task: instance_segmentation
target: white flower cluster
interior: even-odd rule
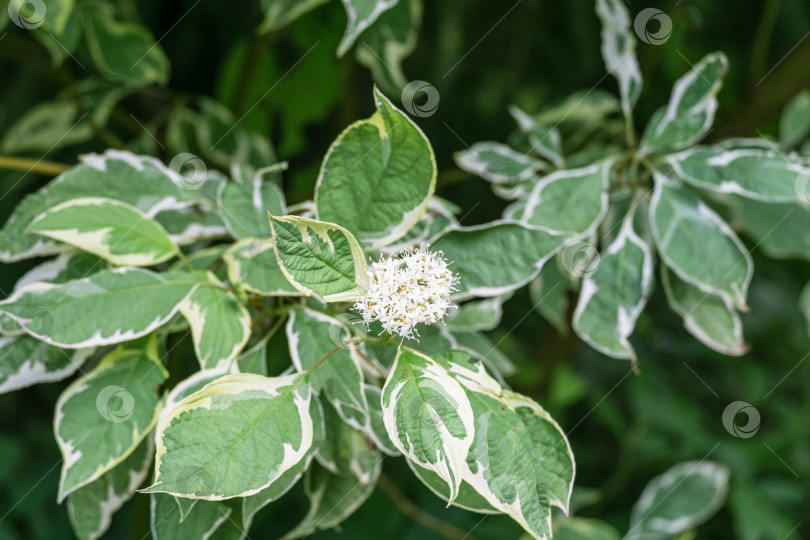
[[[400,252],[396,257],[384,258],[373,264],[369,272],[369,284],[365,295],[353,307],[360,311],[366,324],[376,320],[380,321],[385,331],[412,339],[419,333],[414,329],[418,323],[430,324],[442,320],[448,308],[452,307],[449,296],[458,282],[458,277],[451,272],[441,252],[430,252],[424,243],[420,248]]]

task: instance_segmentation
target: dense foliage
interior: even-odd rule
[[[733,96],[747,117],[722,120],[724,80],[743,84],[734,59],[746,58],[735,41],[693,39],[716,14],[711,6],[630,9],[620,0],[598,0],[573,7],[512,6],[497,23],[483,16],[480,36],[458,44],[463,27],[450,6],[423,6],[421,0],[266,1],[239,8],[185,6],[165,21],[156,6],[88,0],[12,0],[0,19],[2,68],[16,75],[3,96],[0,172],[9,183],[0,247],[5,293],[0,308],[0,412],[8,425],[1,481],[8,486],[0,533],[14,537],[76,535],[168,539],[329,536],[342,529],[352,537],[543,538],[688,538],[800,539],[808,519],[806,394],[810,292],[806,262],[810,255],[810,99],[803,76],[788,76],[808,53],[799,45],[769,61],[769,35],[776,25],[810,20],[810,14],[769,2],[757,31],[750,97]],[[475,48],[520,8],[582,27],[565,37],[515,37],[486,71],[492,80],[476,80]],[[560,77],[518,76],[532,53],[556,40]],[[567,46],[581,46],[585,66],[581,78],[570,75]],[[767,135],[769,115],[781,109],[775,138]],[[47,525],[36,516],[53,514],[53,493],[62,507]]]

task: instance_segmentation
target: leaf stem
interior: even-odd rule
[[[437,517],[422,510],[409,500],[395,484],[383,474],[381,474],[378,481],[377,486],[383,493],[391,499],[402,513],[426,528],[434,531],[444,537],[450,540],[477,540],[477,538],[470,533],[460,529],[449,523],[444,521]]]
[[[23,158],[8,156],[0,156],[0,169],[18,170],[56,176],[72,167],[71,165],[60,163],[41,160],[36,160],[28,158]]]

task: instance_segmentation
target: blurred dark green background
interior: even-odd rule
[[[810,366],[807,322],[797,308],[798,294],[810,278],[808,263],[768,260],[750,242],[756,269],[744,325],[751,352],[737,359],[710,352],[686,333],[658,290],[639,321],[633,343],[639,353],[640,375],[629,374],[629,364],[603,357],[570,335],[561,337],[534,312],[525,289],[506,304],[504,322],[490,336],[521,368],[509,383],[545,406],[569,434],[576,459],[580,501],[590,501],[577,514],[604,519],[624,532],[632,505],[648,481],[679,461],[709,458],[727,464],[732,472],[728,504],[699,532],[699,538],[763,540],[810,537]],[[325,3],[282,30],[258,37],[255,31],[262,18],[258,1],[152,1],[116,3],[128,20],[139,21],[159,39],[172,65],[169,84],[132,90],[114,109],[105,129],[128,147],[151,150],[167,162],[165,120],[175,107],[206,95],[226,105],[245,125],[273,141],[278,158],[291,163],[283,184],[291,204],[310,198],[320,162],[330,142],[347,124],[372,113],[371,74],[349,54],[339,60],[334,53],[347,19],[339,1]],[[451,154],[480,140],[504,140],[515,127],[506,107],[513,102],[532,112],[577,90],[595,86],[616,93],[615,81],[605,75],[599,49],[599,28],[592,0],[499,2],[458,0],[451,2],[426,1],[417,47],[404,63],[405,77],[427,81],[437,88],[442,99],[435,115],[417,120],[433,145],[439,166],[438,194],[471,211],[463,219],[465,226],[498,218],[506,203],[494,197],[485,182],[456,169]],[[673,36],[662,46],[638,44],[645,85],[635,116],[640,125],[668,98],[672,82],[709,51],[723,50],[732,64],[721,95],[717,126],[708,138],[775,134],[779,113],[788,99],[810,84],[810,4],[803,0],[718,2],[681,0],[629,4],[631,15],[648,6],[667,12],[674,24]],[[72,537],[64,506],[55,505],[60,461],[51,426],[55,400],[67,383],[62,381],[0,396],[0,539],[55,539]],[[25,30],[7,23],[0,34],[0,133],[4,133],[25,111],[70,89],[74,82],[96,73],[83,46],[56,68],[45,47]],[[388,459],[383,473],[418,507],[481,539],[518,538],[522,530],[507,517],[487,517],[447,508],[414,478],[402,460]],[[380,490],[343,525],[343,533],[321,532],[316,538],[442,538],[437,532],[419,525]],[[307,503],[300,487],[259,514],[251,531],[251,538],[276,538],[303,517]],[[42,186],[50,177],[0,170],[0,220],[5,220],[22,196]],[[109,538],[141,539],[148,535],[148,499],[138,495],[115,516]],[[759,409],[762,421],[758,434],[748,439],[733,438],[720,423],[724,407],[740,399]],[[73,165],[79,154],[106,149],[110,141],[95,135],[89,141],[48,152],[44,159]],[[193,370],[191,344],[176,348],[168,364],[174,381]],[[38,261],[25,261],[0,269],[0,292],[5,296],[21,273]],[[20,152],[37,160],[42,152]],[[148,138],[139,123],[151,129]]]

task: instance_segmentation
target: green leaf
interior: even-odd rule
[[[58,497],[60,502],[68,495],[83,486],[95,481],[127,458],[155,425],[162,405],[156,389],[168,376],[157,355],[157,344],[153,338],[146,350],[136,350],[120,347],[104,357],[98,366],[72,383],[60,396],[56,405],[54,432],[63,458]]]
[[[24,336],[9,338],[0,338],[0,394],[31,386],[40,383],[58,381],[68,377],[77,371],[88,357],[94,352],[93,348],[73,350],[67,351],[47,344],[29,336]]]
[[[452,231],[435,243],[433,248],[444,252],[446,259],[452,262],[453,271],[459,274],[460,280],[455,295],[459,300],[476,296],[485,297],[501,295],[521,287],[534,278],[547,260],[557,252],[569,236],[509,221],[496,221],[484,225],[469,227],[460,227]]]
[[[633,508],[627,540],[662,540],[673,538],[686,531],[694,528],[711,518],[724,504],[728,492],[729,470],[724,464],[708,461],[680,463],[649,482]]]
[[[744,341],[740,316],[728,300],[702,291],[680,279],[666,268],[662,268],[662,285],[670,306],[683,319],[686,330],[705,345],[710,348],[727,355],[740,356],[749,350]]]
[[[463,478],[496,509],[511,516],[536,539],[551,537],[551,504],[567,512],[575,473],[574,458],[567,440],[559,426],[541,406],[524,396],[502,389],[496,381],[487,375],[482,365],[470,361],[467,353],[452,351],[433,358],[462,384],[473,413],[475,435],[466,460]]]
[[[504,354],[484,333],[478,332],[452,332],[450,335],[454,341],[453,348],[465,351],[475,359],[483,363],[490,371],[496,375],[507,376],[513,375],[518,372],[516,367],[509,357]]]
[[[780,146],[786,150],[790,150],[806,139],[810,133],[810,91],[803,90],[790,100],[784,109],[780,118],[779,133]]]
[[[110,150],[102,154],[90,154],[82,156],[83,163],[67,171],[38,191],[25,197],[6,222],[0,233],[0,261],[11,262],[33,257],[58,253],[61,248],[56,243],[26,232],[33,219],[53,207],[66,201],[82,197],[104,197],[118,200],[133,206],[150,216],[162,210],[185,208],[204,201],[196,190],[183,189],[181,176],[153,158],[134,154],[124,151]]]
[[[742,224],[747,234],[756,241],[756,246],[772,258],[783,259],[787,258],[810,259],[810,208],[801,204],[779,204],[762,202],[742,197],[732,197],[731,204],[736,210],[735,214]]]
[[[344,420],[357,429],[362,429],[367,421],[368,407],[363,390],[364,379],[356,349],[353,344],[348,344],[333,353],[310,374],[310,384],[315,392],[323,391],[329,402],[333,405]],[[286,331],[292,363],[298,371],[303,373],[314,366],[325,356],[350,336],[350,329],[340,320],[323,313],[302,307],[290,307]]]
[[[128,204],[112,199],[97,197],[85,197],[67,201],[53,207],[33,220],[28,231],[70,244],[103,258],[116,265],[152,266],[169,259],[177,254],[178,249],[170,239],[165,229],[138,209]]]
[[[343,3],[348,18],[346,30],[339,44],[337,52],[338,57],[342,56],[349,50],[360,35],[368,28],[386,11],[392,9],[400,0],[344,0]]]
[[[568,330],[569,289],[571,285],[571,279],[560,270],[560,265],[555,261],[551,261],[543,267],[541,272],[529,285],[529,291],[533,307],[540,315],[560,333],[567,334]]]
[[[708,132],[711,127],[718,104],[716,96],[720,89],[725,75],[728,70],[728,60],[723,53],[715,52],[707,55],[685,75],[676,81],[668,105],[659,109],[654,113],[643,134],[639,151],[641,155],[662,151],[680,150],[695,144]]]
[[[355,235],[366,249],[376,249],[391,243],[406,234],[425,211],[435,189],[436,177],[436,166],[432,148],[422,131],[375,88],[374,97],[377,110],[370,118],[358,121],[346,128],[331,145],[322,164],[316,187],[315,198],[318,219],[340,225]]]
[[[385,91],[399,94],[408,81],[402,71],[402,61],[411,54],[416,45],[419,27],[421,23],[423,8],[421,0],[401,0],[391,9],[384,12],[377,21],[365,30],[355,53],[358,62],[371,70],[373,78]]]
[[[499,296],[475,301],[468,302],[449,312],[445,318],[446,325],[451,331],[462,332],[472,332],[488,330],[492,330],[500,323],[503,311],[502,306],[504,298]]]
[[[158,423],[156,436],[157,450],[155,483],[144,491],[152,493],[157,492],[209,500],[218,500],[255,494],[268,486],[307,455],[313,439],[313,423],[309,412],[311,395],[309,384],[299,376],[265,377],[253,374],[233,374],[220,377],[178,403]]]
[[[382,458],[375,445],[365,432],[352,426],[345,422],[334,407],[328,402],[323,402],[324,419],[326,435],[319,445],[315,458],[321,465],[336,474],[345,475],[354,475],[359,483],[368,484],[372,479],[381,462]]]
[[[278,30],[294,21],[315,8],[327,2],[329,0],[262,0],[260,4],[264,14],[264,18],[258,30],[259,34]]]
[[[602,353],[615,358],[628,358],[635,363],[635,352],[628,339],[652,289],[653,275],[653,258],[650,248],[633,230],[634,212],[626,217],[619,234],[597,261],[593,261],[586,272],[573,318],[572,327],[583,340]]]
[[[551,231],[588,236],[598,227],[607,212],[608,206],[608,187],[612,162],[607,160],[579,169],[557,171],[546,176],[536,183],[528,197],[521,221],[530,225],[539,226]]]
[[[153,455],[154,445],[147,436],[125,460],[93,482],[82,487],[68,495],[67,500],[68,516],[76,536],[82,540],[94,540],[101,537],[109,528],[114,513],[118,510],[134,495],[136,490],[146,478]]]
[[[650,209],[650,224],[659,254],[668,267],[680,278],[705,292],[729,299],[740,310],[747,311],[746,301],[747,291],[753,272],[753,265],[750,254],[728,225],[704,203],[689,192],[656,173],[654,189]]]
[[[383,419],[391,441],[405,456],[416,464],[434,472],[449,486],[449,501],[455,499],[461,485],[467,454],[474,437],[474,416],[468,399],[462,387],[445,368],[433,359],[415,350],[401,346],[382,391]]]
[[[636,41],[632,31],[629,13],[625,5],[619,0],[597,0],[596,11],[602,23],[601,40],[602,38],[601,50],[606,70],[616,78],[619,84],[622,108],[626,118],[632,118],[632,109],[638,99],[642,86],[642,78],[635,52]]]
[[[517,123],[519,128],[527,137],[531,146],[530,151],[534,152],[550,162],[557,168],[564,168],[564,161],[561,136],[556,125],[548,125],[539,123],[535,118],[514,105],[510,105],[509,110],[510,113]]]
[[[182,515],[176,498],[170,495],[155,493],[150,496],[150,526],[153,540],[206,540],[231,517],[232,509],[223,503],[204,501],[197,501],[191,506],[187,515]]]
[[[96,271],[104,269],[108,266],[106,262],[91,254],[80,252],[61,254],[53,259],[48,260],[34,267],[19,278],[14,288],[15,293],[35,282],[45,282],[57,284],[84,277]]]
[[[230,366],[247,343],[250,336],[252,319],[246,308],[232,292],[225,290],[225,286],[209,272],[206,279],[211,286],[201,286],[185,299],[180,307],[180,311],[189,323],[195,351],[202,370]]]
[[[463,170],[481,177],[494,184],[512,185],[532,179],[537,173],[545,170],[547,165],[531,156],[517,151],[507,145],[496,142],[477,142],[467,149],[456,153],[454,157],[457,166]]]
[[[111,6],[103,4],[92,3],[82,10],[82,17],[85,39],[94,64],[101,74],[107,78],[131,87],[145,86],[151,83],[166,84],[169,78],[169,61],[162,48],[146,28],[137,24],[117,21],[113,16]]]
[[[265,337],[249,349],[241,353],[237,360],[238,373],[251,373],[266,376],[268,375],[267,362],[267,347],[268,337]]]
[[[807,320],[808,326],[808,334],[810,334],[810,283],[805,286],[800,296],[799,301],[799,307],[802,312]]]
[[[278,186],[270,182],[262,182],[260,175],[254,175],[251,179],[251,184],[234,182],[227,182],[219,194],[219,212],[226,226],[236,240],[254,237],[269,237],[272,233],[267,218],[268,211],[271,215],[283,215],[287,212],[283,194]]]
[[[232,245],[225,254],[223,258],[227,266],[229,281],[246,291],[263,296],[297,296],[301,294],[290,282],[281,270],[275,255],[273,240],[269,238],[255,238],[242,240]]]
[[[154,219],[165,228],[171,240],[178,245],[191,245],[198,241],[223,237],[227,237],[229,233],[219,215],[212,211],[198,207],[192,209],[176,210],[166,210],[154,215]]]
[[[121,268],[100,271],[87,278],[70,281],[60,285],[39,284],[36,288],[26,288],[0,303],[0,312],[5,312],[17,321],[31,335],[50,344],[70,348],[81,348],[124,342],[143,336],[166,323],[177,312],[183,300],[202,283],[196,276],[177,272],[155,273],[145,269]],[[76,314],[95,314],[82,316]]]
[[[358,297],[368,279],[366,258],[359,244],[352,234],[338,225],[295,216],[278,217],[270,216],[274,247],[279,266],[290,283],[303,294],[309,296],[314,294],[320,296],[327,302],[349,301]]]
[[[21,0],[10,0],[7,9],[9,16],[17,16],[25,29],[34,30],[40,25],[46,30],[58,34],[62,32],[69,17],[74,7],[74,0],[44,0],[37,4],[29,4]]]
[[[336,527],[346,519],[370,497],[378,480],[382,468],[378,464],[368,482],[364,483],[360,482],[352,475],[336,475],[317,465],[313,465],[307,472],[305,480],[305,489],[310,501],[310,508],[303,521],[284,537],[292,539],[306,537],[318,530],[323,530]]]
[[[702,189],[721,194],[734,194],[764,202],[779,203],[805,203],[806,195],[800,187],[802,177],[808,175],[805,168],[798,160],[790,161],[782,153],[772,150],[748,149],[734,149],[730,150],[708,146],[700,146],[668,157],[667,162],[672,166],[676,176],[685,182]]]

